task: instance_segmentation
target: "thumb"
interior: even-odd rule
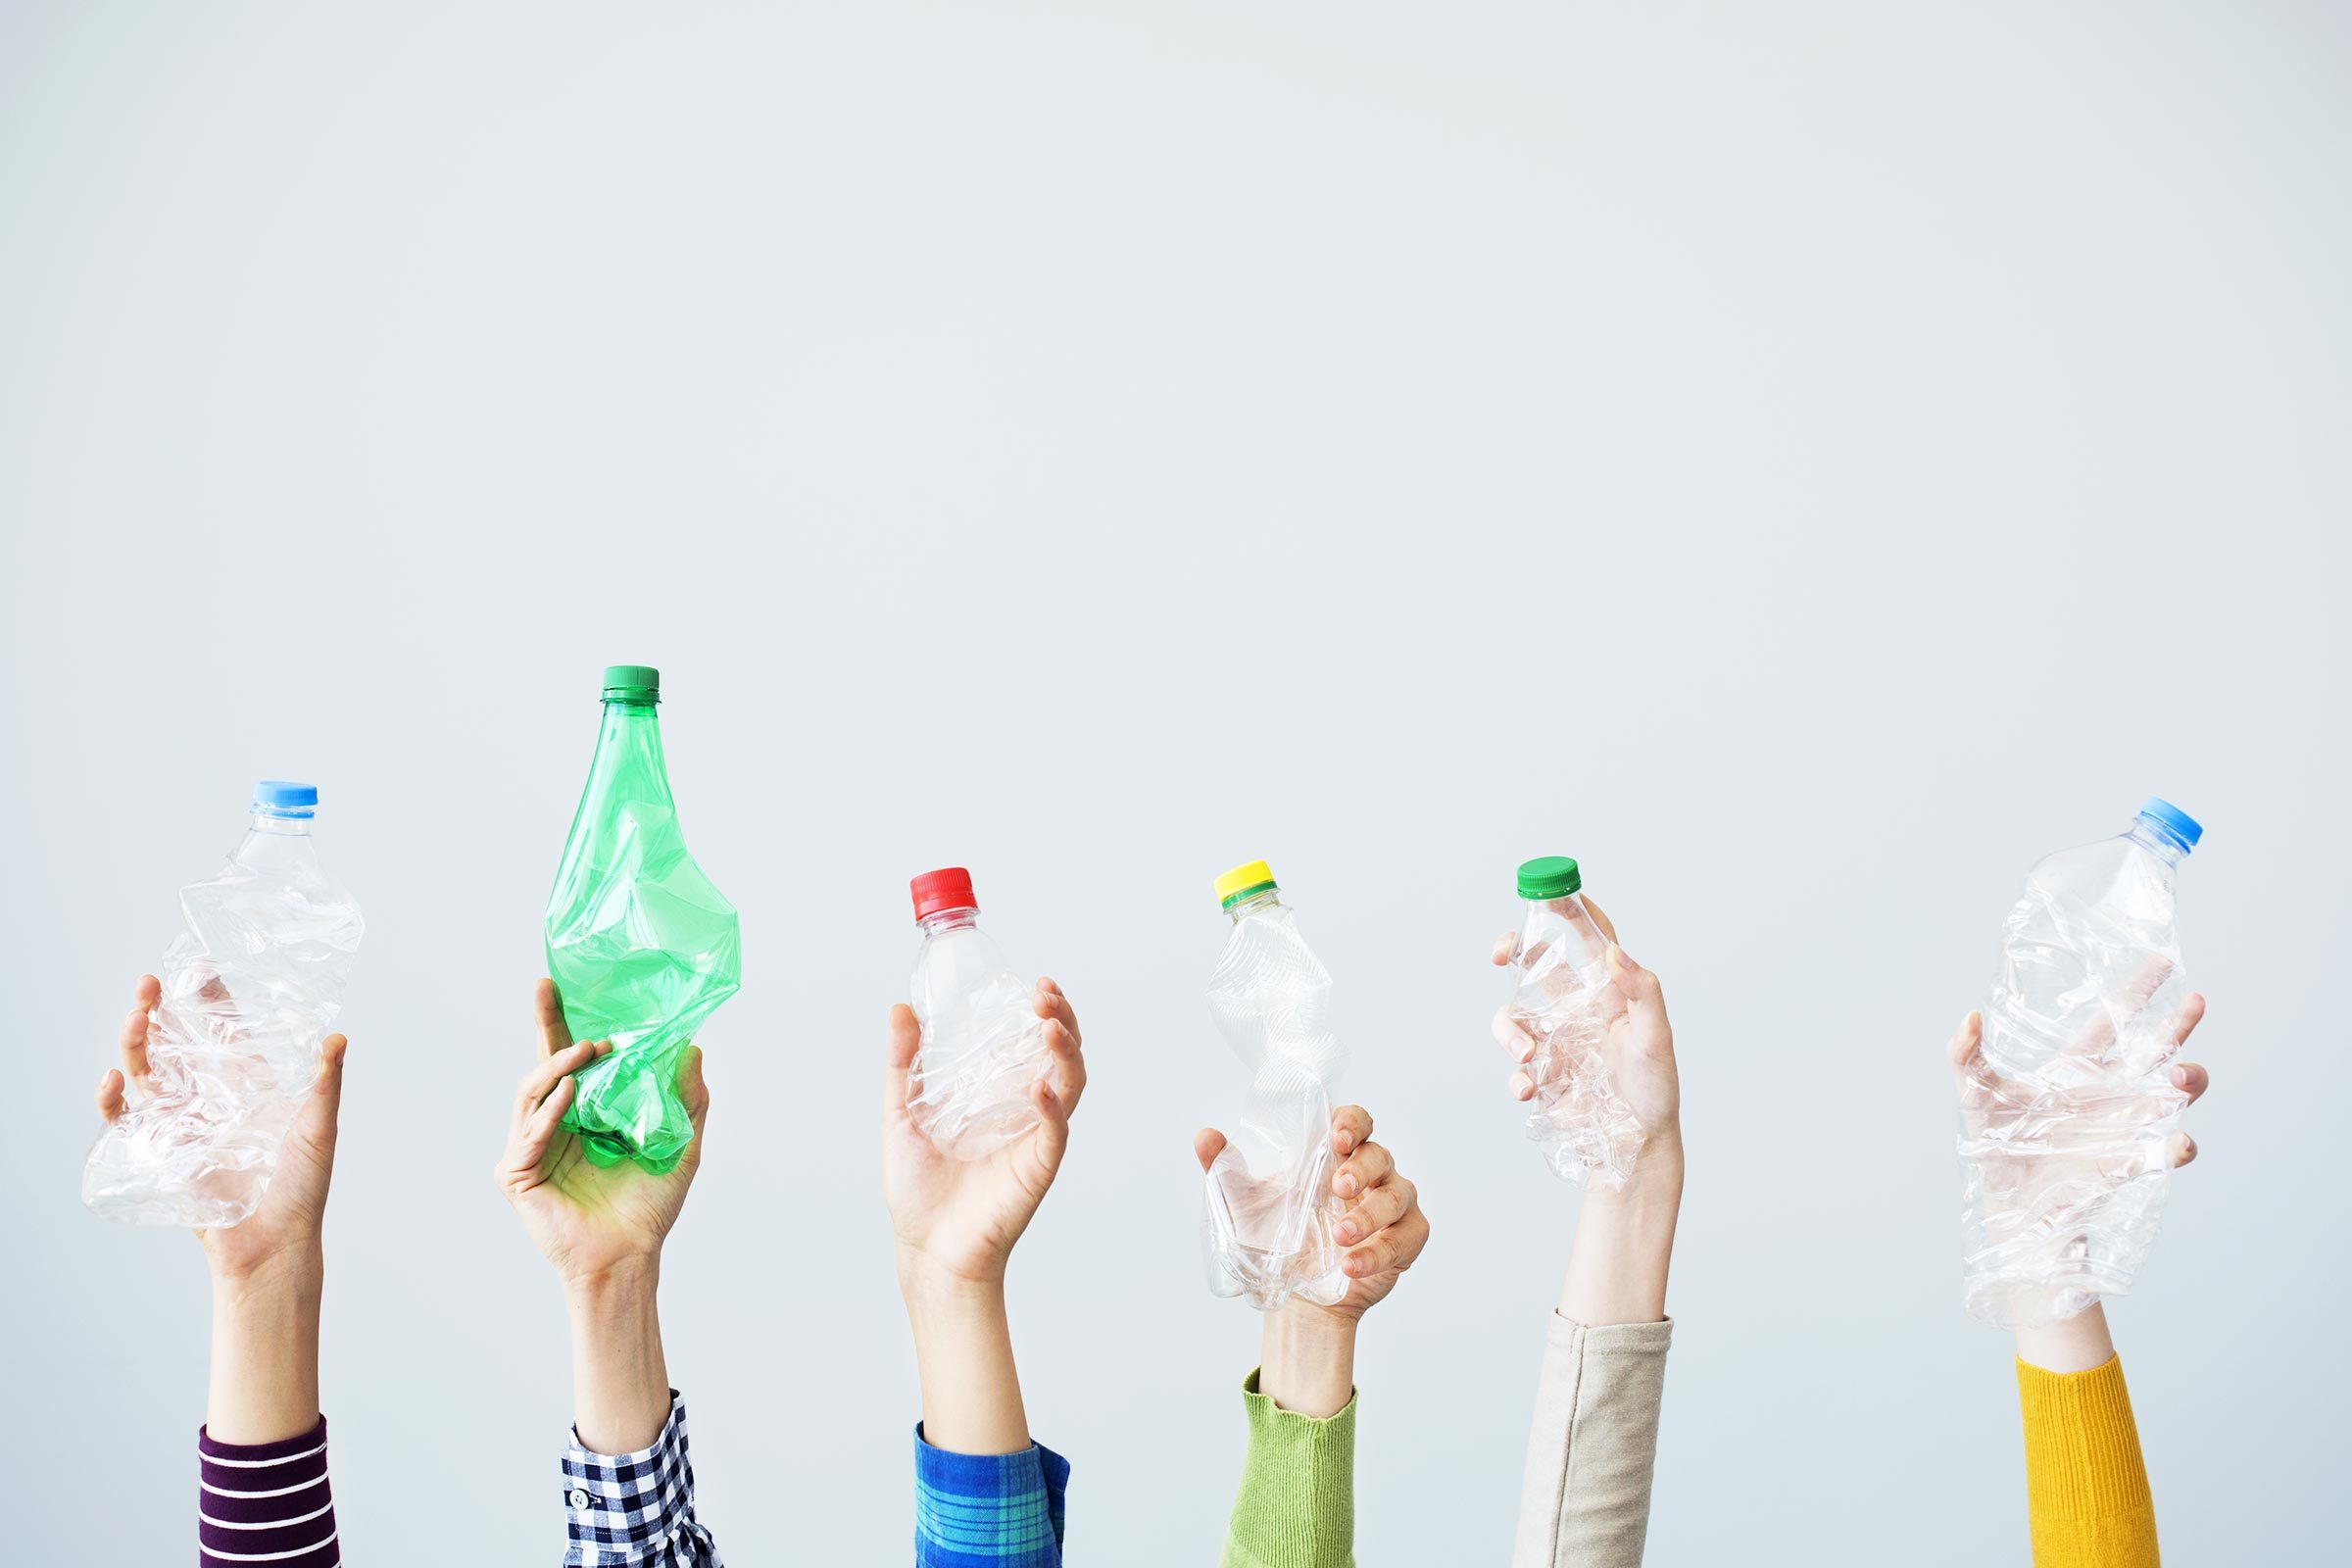
[[[326,1134],[330,1140],[338,1121],[348,1042],[345,1036],[339,1033],[328,1036],[321,1044],[312,1093],[321,1106],[315,1114],[323,1115]]]
[[[1634,961],[1621,947],[1612,942],[1607,952],[1607,960],[1611,976],[1633,1010],[1655,1009],[1663,1011],[1662,992],[1657,976]]]

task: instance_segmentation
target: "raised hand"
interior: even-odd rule
[[[1053,980],[1040,978],[1033,998],[1052,1062],[1030,1091],[1040,1121],[1034,1129],[978,1160],[961,1161],[942,1152],[914,1126],[906,1105],[908,1077],[920,1045],[920,1027],[911,1009],[903,1004],[892,1007],[885,1060],[882,1145],[886,1198],[904,1268],[917,1263],[959,1282],[989,1285],[1002,1283],[1007,1258],[1054,1181],[1068,1148],[1069,1123],[1085,1088],[1086,1072],[1078,1024],[1071,1004]]]
[[[322,1042],[314,1085],[294,1111],[264,1200],[257,1210],[236,1226],[197,1230],[196,1234],[218,1278],[237,1281],[278,1269],[318,1267],[323,1217],[332,1174],[347,1040],[335,1033]],[[160,1000],[160,983],[154,975],[142,975],[135,990],[134,1004],[120,1030],[121,1068],[105,1072],[95,1095],[100,1114],[110,1124],[123,1114],[129,1086],[146,1087],[150,1076],[148,1041],[152,1010]]]
[[[649,1174],[630,1160],[601,1166],[588,1159],[577,1136],[560,1125],[577,1088],[572,1073],[611,1050],[611,1042],[572,1042],[555,982],[542,979],[535,996],[541,1060],[517,1085],[507,1146],[494,1177],[543,1254],[566,1281],[589,1278],[656,1258],[678,1217],[699,1163],[710,1098],[704,1082],[700,1049],[689,1047],[678,1059],[678,1086],[694,1129],[694,1140],[673,1169],[661,1175]]]
[[[1679,1137],[1680,1091],[1672,1036],[1657,976],[1635,963],[1618,944],[1612,921],[1588,895],[1582,903],[1610,945],[1607,956],[1610,983],[1628,1004],[1622,1011],[1603,1003],[1601,1010],[1612,1017],[1602,1054],[1610,1086],[1641,1120],[1645,1147],[1662,1137]],[[1539,1087],[1532,1069],[1539,1043],[1522,1027],[1508,1002],[1495,1013],[1492,1031],[1516,1064],[1507,1084],[1513,1099],[1523,1102],[1533,1100]],[[1490,956],[1494,966],[1513,965],[1517,933],[1505,932],[1496,942]]]

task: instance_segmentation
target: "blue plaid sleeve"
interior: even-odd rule
[[[930,1446],[919,1422],[915,1430],[916,1506],[915,1568],[1061,1568],[1065,1494],[1070,1466],[1064,1458],[1039,1445],[1011,1454],[964,1455]]]
[[[653,1446],[633,1453],[615,1456],[595,1453],[581,1446],[575,1428],[564,1458],[568,1544],[564,1568],[723,1568],[710,1533],[696,1522],[685,1410],[674,1389],[668,1418]]]

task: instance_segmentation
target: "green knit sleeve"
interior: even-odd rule
[[[1258,1374],[1254,1369],[1243,1384],[1250,1433],[1244,1472],[1220,1561],[1221,1568],[1352,1568],[1353,1509],[1352,1476],[1356,1403],[1352,1391],[1348,1405],[1331,1417],[1316,1420],[1282,1408],[1258,1391]]]

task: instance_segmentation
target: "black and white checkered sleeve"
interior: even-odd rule
[[[564,1457],[564,1496],[568,1542],[564,1568],[723,1568],[710,1535],[694,1518],[694,1483],[683,1403],[673,1389],[668,1419],[652,1446],[619,1456],[598,1454],[581,1446],[575,1429]]]

